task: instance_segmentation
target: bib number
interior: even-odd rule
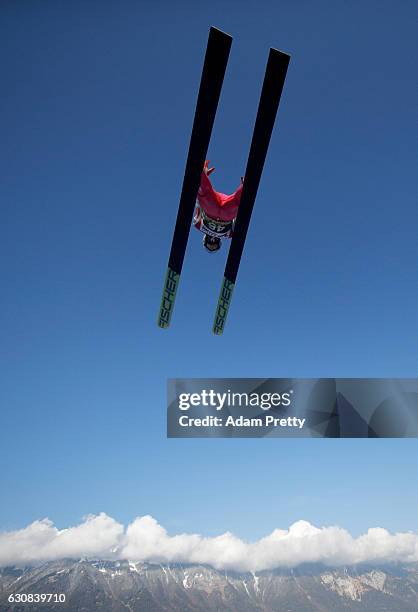
[[[204,215],[202,220],[203,224],[203,231],[209,235],[216,237],[221,237],[226,235],[231,232],[232,226],[232,221],[228,222],[220,222],[209,218]]]

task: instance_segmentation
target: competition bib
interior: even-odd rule
[[[221,221],[212,219],[209,217],[202,210],[202,224],[201,231],[211,236],[216,237],[221,237],[226,235],[230,233],[233,225],[233,221]]]

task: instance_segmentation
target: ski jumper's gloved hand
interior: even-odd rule
[[[203,171],[207,177],[208,176],[216,169],[214,168],[215,167],[209,168],[209,160],[206,160],[204,163]]]

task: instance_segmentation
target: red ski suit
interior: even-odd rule
[[[194,219],[194,224],[197,229],[205,233],[216,236],[232,237],[232,223],[235,219],[237,215],[240,202],[243,185],[241,184],[233,194],[227,195],[216,191],[213,187],[210,180],[204,171],[202,173],[200,186],[197,197],[198,203]],[[215,222],[214,224],[209,222]]]

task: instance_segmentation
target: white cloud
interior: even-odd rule
[[[99,557],[106,552],[108,556],[110,550],[124,535],[124,527],[104,513],[98,515],[86,517],[83,523],[75,527],[59,530],[47,519],[36,521],[25,528],[17,531],[0,533],[0,566],[58,559],[68,557],[72,558],[87,557]]]
[[[96,516],[89,516],[80,525],[66,529],[59,530],[47,519],[35,522],[21,530],[0,533],[0,566],[29,564],[49,560],[84,557],[110,559],[127,559],[135,561],[165,563],[176,562],[209,564],[218,569],[233,569],[243,571],[257,571],[279,567],[293,567],[305,562],[321,562],[329,566],[346,565],[368,562],[418,562],[418,534],[410,532],[392,534],[381,528],[372,528],[358,538],[353,538],[348,531],[335,526],[318,528],[305,521],[297,521],[286,530],[276,529],[269,535],[255,542],[245,542],[229,532],[215,537],[205,537],[195,534],[168,535],[167,531],[151,516],[138,517],[126,527],[102,513]]]

